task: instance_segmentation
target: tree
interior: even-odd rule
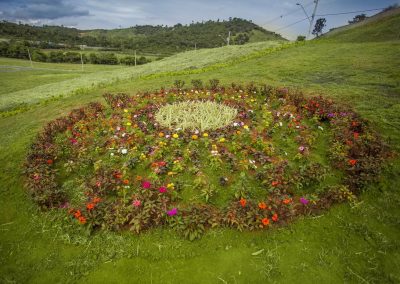
[[[366,19],[367,18],[366,14],[359,14],[361,15],[356,15],[353,19],[353,20],[347,22],[350,24],[352,24],[360,22]]]
[[[306,37],[307,36],[300,35],[298,36],[296,41],[305,41]]]
[[[319,37],[322,33],[323,28],[326,26],[326,19],[324,18],[321,18],[317,19],[317,20],[315,24],[314,31],[313,29],[312,34],[316,36],[317,37]]]

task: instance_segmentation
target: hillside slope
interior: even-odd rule
[[[332,30],[328,33],[324,34],[322,38],[327,39],[345,42],[374,42],[381,41],[400,40],[400,7],[386,12],[379,13],[361,22],[340,27]]]
[[[165,26],[153,26],[149,25],[141,26],[136,26],[128,28],[107,30],[102,29],[90,30],[81,30],[73,28],[60,27],[56,26],[42,26],[42,27],[6,22],[0,22],[0,37],[35,41],[39,41],[45,45],[49,42],[70,45],[80,45],[97,46],[121,49],[133,49],[143,52],[175,53],[196,48],[208,48],[219,47],[226,44],[225,40],[230,30],[231,36],[230,43],[238,45],[249,42],[275,40],[286,40],[279,35],[264,29],[258,26],[250,21],[238,18],[231,18],[227,21],[209,21],[187,25],[177,24],[171,27]]]

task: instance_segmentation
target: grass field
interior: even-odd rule
[[[272,42],[266,42],[254,43],[244,46],[227,46],[222,48],[212,49],[203,49],[195,51],[190,51],[179,54],[148,64],[132,67],[120,67],[116,66],[110,67],[97,66],[91,68],[98,68],[98,72],[94,72],[74,77],[69,80],[60,80],[54,83],[51,76],[47,79],[43,80],[41,84],[29,89],[24,88],[14,92],[8,93],[7,96],[0,96],[0,112],[16,108],[21,105],[32,104],[48,99],[60,96],[67,96],[103,86],[108,85],[125,80],[135,80],[142,76],[147,76],[161,72],[168,72],[199,69],[214,64],[228,62],[234,60],[238,57],[245,56],[260,51],[279,46],[281,42]],[[20,73],[13,73],[5,80],[9,86],[19,85],[20,87],[25,86],[26,82],[21,80]],[[48,73],[53,74],[51,69]],[[10,59],[3,59],[7,61]]]
[[[171,86],[176,79],[185,80],[219,78],[223,84],[255,82],[297,88],[308,94],[321,94],[352,106],[378,130],[398,153],[400,149],[400,91],[399,87],[400,41],[393,40],[376,42],[352,43],[335,42],[334,36],[327,41],[323,40],[301,46],[293,46],[288,49],[213,69],[206,69],[196,74],[166,74],[165,71],[180,70],[193,66],[201,67],[226,60],[221,58],[226,51],[201,51],[198,57],[182,54],[143,66],[141,74],[163,72],[162,76],[139,77],[127,69],[98,72],[51,84],[55,94],[76,80],[84,80],[85,84],[106,74],[121,74],[122,80],[89,89],[79,94],[48,102],[16,115],[0,119],[0,164],[0,282],[13,283],[81,282],[86,283],[186,283],[189,278],[192,283],[400,283],[400,159],[396,157],[389,161],[386,170],[379,183],[370,185],[355,205],[346,204],[335,207],[319,216],[306,217],[284,228],[252,233],[227,230],[211,230],[201,240],[194,242],[185,241],[172,232],[160,229],[137,236],[127,233],[100,232],[92,236],[86,236],[76,228],[55,222],[58,212],[40,213],[24,191],[21,175],[21,167],[30,142],[45,123],[77,107],[94,100],[102,101],[101,95],[106,91],[133,93],[140,90]],[[29,102],[36,101],[35,94],[51,85],[44,85],[25,90],[22,97]],[[8,101],[8,96],[15,96],[17,92],[1,94],[3,107],[14,100]],[[15,72],[15,77],[8,79],[18,84],[22,72]],[[244,45],[242,54],[246,54]]]

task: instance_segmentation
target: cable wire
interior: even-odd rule
[[[340,15],[351,14],[365,12],[381,10],[386,9],[384,8],[375,8],[377,9],[373,9],[358,11],[346,12],[336,13],[326,14],[316,15],[317,17],[328,16]]]

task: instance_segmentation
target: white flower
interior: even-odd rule
[[[123,154],[127,154],[128,152],[128,150],[124,148],[124,149],[121,150],[122,155]]]
[[[236,122],[234,122],[233,125],[235,127],[239,126],[240,125]]]
[[[281,122],[279,122],[279,126],[282,127],[283,125],[283,123]]]

